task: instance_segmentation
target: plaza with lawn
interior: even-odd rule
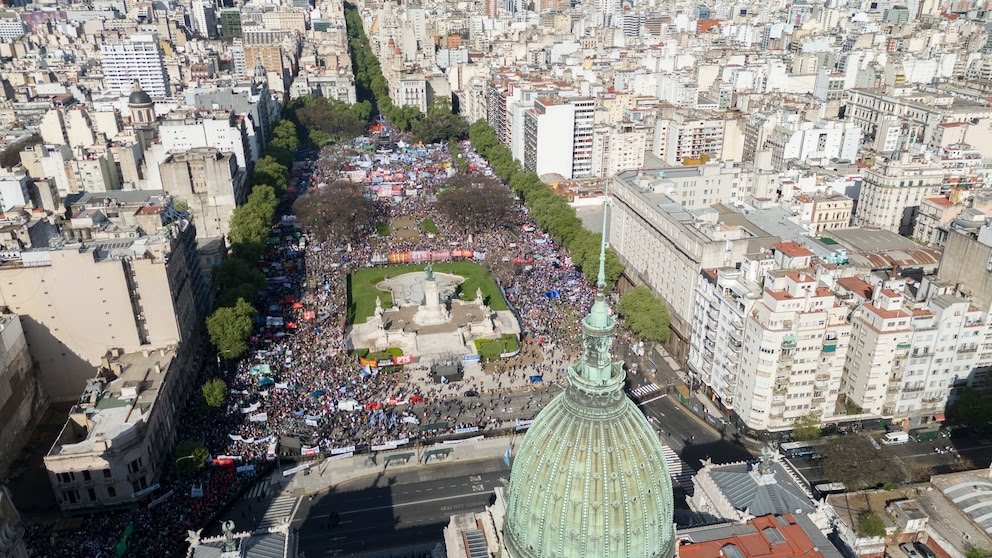
[[[514,352],[518,349],[519,325],[487,268],[474,262],[446,262],[427,265],[418,264],[365,268],[355,272],[348,277],[348,318],[347,337],[350,349],[375,352],[394,347],[402,349],[404,353],[428,360],[449,359],[456,355],[481,354],[485,351],[487,360],[498,359],[500,354]]]
[[[376,298],[380,298],[383,307],[387,308],[393,305],[392,294],[389,290],[381,290],[378,286],[383,280],[413,272],[422,272],[426,269],[426,264],[408,264],[359,269],[348,277],[348,324],[363,323],[375,313]],[[456,291],[456,298],[465,301],[471,301],[475,296],[477,289],[481,289],[486,304],[495,312],[509,309],[497,285],[486,267],[472,262],[447,262],[433,264],[433,271],[440,273],[452,274],[465,278]]]

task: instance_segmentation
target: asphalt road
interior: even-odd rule
[[[911,441],[905,444],[889,446],[893,452],[909,470],[920,470],[921,467],[930,469],[933,474],[943,474],[959,470],[961,458],[971,461],[969,466],[980,469],[988,467],[992,459],[992,436],[979,436],[952,438],[939,438],[933,441],[921,442]],[[831,482],[823,469],[820,460],[807,458],[792,458],[788,460],[797,472],[809,483]],[[943,448],[949,445],[956,451],[938,454],[933,451],[935,447]]]
[[[444,529],[452,514],[481,511],[492,501],[494,487],[510,474],[500,459],[489,462],[443,465],[397,474],[384,474],[376,478],[339,485],[330,492],[303,499],[294,526],[299,528],[299,550],[309,558],[329,556],[350,556],[371,550],[414,547],[441,542]]]

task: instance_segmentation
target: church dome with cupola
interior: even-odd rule
[[[568,386],[540,412],[517,449],[507,490],[506,516],[503,531],[505,545],[510,558],[670,558],[675,556],[673,513],[674,506],[671,481],[659,438],[642,413],[623,392],[625,374],[621,363],[613,361],[611,349],[616,325],[605,298],[605,243],[600,255],[599,292],[591,310],[582,323],[584,353],[582,359],[568,368]]]

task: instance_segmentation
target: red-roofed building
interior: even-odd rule
[[[678,554],[680,558],[788,558],[795,557],[824,558],[825,556],[800,524],[790,515],[783,516],[766,516],[753,519],[747,523],[752,532],[736,533],[725,537],[698,543],[684,544],[679,548]]]

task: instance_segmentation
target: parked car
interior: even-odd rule
[[[920,554],[918,553],[910,543],[900,543],[899,548],[910,558],[921,558]]]
[[[894,432],[890,432],[884,435],[882,439],[882,443],[889,445],[904,444],[909,442],[909,433],[902,431],[898,431]]]
[[[923,542],[918,541],[914,542],[914,546],[918,553],[924,558],[937,558],[937,556],[933,550]]]
[[[468,397],[479,397],[480,395],[478,391],[474,390],[469,390],[465,391],[464,395]]]

